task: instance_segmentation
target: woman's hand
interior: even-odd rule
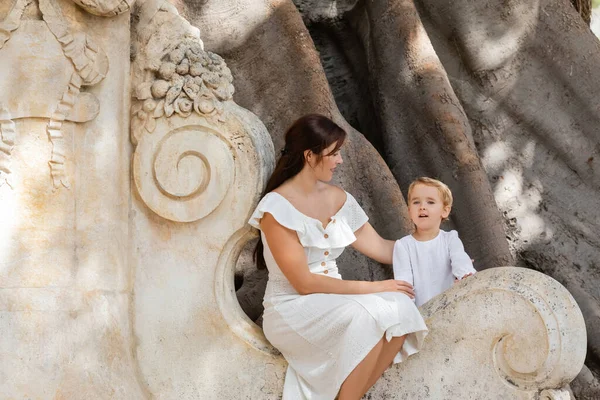
[[[409,283],[405,281],[399,280],[390,279],[388,280],[372,282],[376,289],[373,293],[384,292],[399,292],[403,293],[407,295],[412,299],[414,298],[414,291],[413,286]]]

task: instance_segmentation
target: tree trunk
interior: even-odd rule
[[[319,112],[332,117],[350,131],[343,172],[337,182],[359,198],[378,231],[389,238],[398,238],[410,229],[400,188],[405,193],[410,181],[420,175],[439,177],[450,185],[456,198],[450,225],[458,230],[478,269],[513,263],[542,271],[563,283],[577,299],[586,319],[589,347],[588,370],[574,387],[581,398],[592,398],[598,387],[584,382],[595,381],[600,358],[600,198],[600,43],[568,1],[530,0],[441,2],[433,0],[295,0],[295,7],[290,0],[210,0],[198,7],[190,0],[177,5],[182,13],[200,29],[207,48],[224,56],[233,72],[236,88],[235,101],[259,115],[270,131],[277,150],[282,147],[285,128],[302,113]],[[345,278],[379,279],[389,275],[389,271],[369,262],[355,253],[348,253],[341,262]]]
[[[289,1],[238,0],[226,2],[220,1],[210,1],[198,7],[193,1],[180,6],[180,12],[191,22],[200,28],[205,47],[223,56],[232,71],[236,92],[233,99],[259,116],[271,134],[277,152],[283,148],[283,135],[292,122],[306,113],[317,112],[331,117],[348,131],[348,138],[343,151],[344,161],[335,182],[354,195],[371,218],[371,222],[382,236],[390,238],[400,237],[409,231],[410,225],[403,197],[383,159],[364,137],[344,120],[337,107],[310,35],[293,3]],[[391,268],[384,267],[349,249],[340,261],[342,272],[347,279],[382,279],[391,277]]]
[[[581,16],[588,26],[589,24],[590,26],[591,18],[592,4],[592,0],[571,0],[572,5],[574,6],[576,10]]]

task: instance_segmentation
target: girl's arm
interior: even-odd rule
[[[367,221],[365,224],[354,232],[357,240],[351,245],[357,250],[363,254],[383,264],[392,264],[394,241],[383,239]]]
[[[311,273],[308,267],[306,256],[304,250],[298,239],[297,233],[280,225],[270,213],[265,213],[260,223],[261,230],[265,236],[268,246],[279,268],[299,294],[325,293],[346,294],[364,294],[380,292],[401,292],[406,294],[411,298],[415,297],[411,286],[405,282],[390,280],[373,282],[365,281],[347,281]]]
[[[449,252],[452,271],[455,278],[459,280],[465,277],[476,273],[471,259],[465,251],[463,244],[456,231],[450,231],[449,248]]]

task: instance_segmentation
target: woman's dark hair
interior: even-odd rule
[[[325,149],[335,143],[335,148],[328,155],[337,152],[342,145],[346,137],[346,132],[327,117],[317,114],[308,114],[295,121],[287,131],[285,135],[285,145],[278,160],[261,198],[281,185],[286,181],[299,173],[306,163],[304,152],[309,149],[316,157],[318,163],[325,154],[322,154]],[[263,254],[264,247],[260,238],[254,252],[254,258],[258,269],[265,269],[266,265]]]

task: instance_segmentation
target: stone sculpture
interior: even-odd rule
[[[184,26],[190,31],[171,41],[164,41],[165,29],[171,29],[173,23],[154,18],[146,26],[142,20],[137,27],[137,51],[134,66],[134,102],[132,108],[131,133],[136,149],[134,156],[134,179],[138,190],[147,205],[159,215],[173,221],[188,222],[195,221],[209,214],[220,204],[234,179],[234,159],[227,142],[220,139],[219,126],[226,123],[225,104],[232,101],[233,87],[231,73],[220,56],[204,50],[198,32],[182,20],[179,24]],[[164,13],[177,16],[176,11],[165,2],[156,2],[157,13]],[[204,125],[182,125],[199,119]],[[143,7],[150,7],[150,2],[146,2]],[[149,181],[148,176],[155,177]]]
[[[235,295],[233,274],[242,247],[257,234],[246,224],[274,162],[274,148],[268,133],[256,116],[233,102],[233,77],[223,58],[204,49],[198,30],[182,18],[173,6],[163,0],[125,1],[15,0],[9,7],[0,8],[0,72],[1,126],[0,159],[0,320],[0,394],[2,398],[151,399],[278,399],[283,385],[285,361],[241,309]],[[428,303],[422,310],[432,331],[423,351],[403,365],[391,369],[372,391],[374,398],[481,398],[510,399],[565,398],[569,383],[582,366],[585,355],[585,327],[578,306],[564,287],[545,275],[524,269],[504,268],[484,271]],[[25,69],[24,63],[35,71],[10,79],[8,73]],[[134,10],[130,28],[128,12]],[[43,168],[50,160],[50,174]]]

